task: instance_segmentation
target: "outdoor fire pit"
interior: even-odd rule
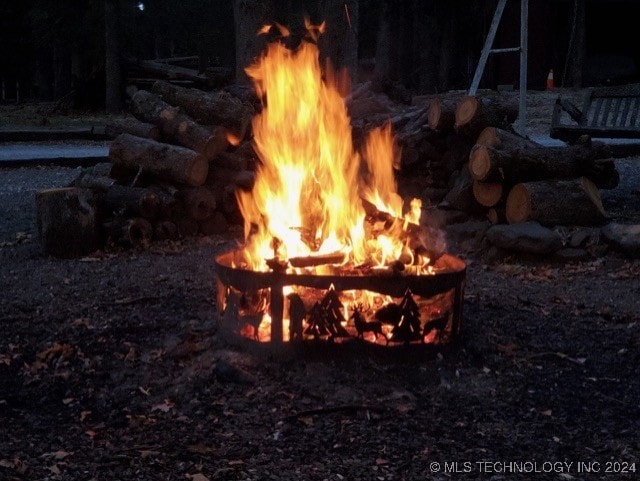
[[[450,254],[443,254],[434,265],[432,274],[418,275],[375,270],[341,274],[338,269],[328,269],[326,274],[274,272],[259,272],[237,266],[243,264],[243,251],[233,251],[217,256],[215,266],[218,282],[218,301],[221,329],[259,341],[279,343],[285,341],[324,340],[340,342],[346,339],[359,337],[370,342],[386,345],[414,343],[440,343],[452,339],[460,332],[466,267],[462,260]]]
[[[395,172],[399,167],[400,154],[390,123],[369,131],[360,146],[354,144],[345,97],[344,75],[320,67],[317,37],[325,27],[307,25],[309,37],[292,50],[282,42],[270,43],[262,58],[245,70],[252,79],[263,108],[252,120],[253,146],[260,160],[252,188],[235,192],[245,224],[245,244],[237,250],[220,255],[215,261],[221,329],[263,342],[342,341],[355,338],[377,344],[444,343],[460,331],[466,266],[462,260],[446,253],[443,235],[422,223],[421,199],[403,199],[397,192]]]

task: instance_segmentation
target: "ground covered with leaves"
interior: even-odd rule
[[[63,184],[74,175],[70,168],[0,170],[0,332],[0,480],[300,480],[545,479],[637,479],[640,459],[640,264],[612,253],[573,263],[505,257],[489,262],[480,255],[464,254],[469,263],[462,339],[438,353],[421,353],[400,348],[379,352],[359,344],[277,353],[228,345],[219,338],[215,318],[213,256],[236,245],[237,237],[204,237],[178,243],[158,243],[145,250],[107,250],[78,260],[60,260],[43,256],[35,238],[33,191]],[[527,474],[503,471],[528,468]],[[585,474],[586,465],[600,472]]]

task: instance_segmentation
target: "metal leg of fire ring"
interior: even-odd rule
[[[519,106],[518,131],[522,136],[526,136],[526,122],[527,112],[526,103],[527,81],[528,43],[528,0],[521,0],[521,17],[520,46],[517,47],[493,49],[493,45],[497,31],[507,0],[499,0],[474,76],[468,92],[469,95],[475,95],[479,86],[489,55],[497,53],[509,53],[518,52],[520,59],[519,94]]]
[[[283,285],[279,282],[270,288],[270,304],[271,326],[271,344],[283,344],[283,324],[284,306]]]

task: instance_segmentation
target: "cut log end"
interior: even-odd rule
[[[507,220],[510,224],[522,222],[528,220],[531,214],[531,196],[529,191],[524,183],[521,183],[514,186],[509,193],[506,203],[506,216]]]
[[[477,144],[480,145],[493,147],[498,146],[501,144],[500,136],[498,134],[498,128],[490,126],[482,130],[476,141]]]
[[[455,116],[455,127],[458,128],[468,123],[477,116],[477,111],[480,105],[478,99],[473,96],[468,96],[460,100],[456,109]]]
[[[486,145],[475,145],[471,152],[469,160],[469,166],[470,172],[474,180],[483,181],[487,179],[492,169],[491,157]]]
[[[503,194],[503,184],[499,183],[487,183],[474,181],[473,186],[473,190],[474,196],[478,203],[486,207],[492,207],[499,203]]]
[[[198,186],[202,185],[206,181],[209,169],[209,165],[206,157],[202,156],[198,156],[188,170],[187,174],[188,180],[189,178],[188,184],[194,186]]]
[[[428,124],[431,129],[436,130],[438,125],[442,110],[440,102],[437,100],[435,100],[430,103],[428,111]]]

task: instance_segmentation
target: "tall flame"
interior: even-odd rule
[[[348,113],[334,76],[329,73],[323,78],[316,45],[304,40],[296,50],[290,50],[279,42],[269,44],[265,53],[257,62],[246,69],[263,103],[263,109],[253,120],[255,150],[261,161],[252,192],[237,191],[238,202],[245,221],[246,254],[252,269],[265,270],[265,260],[273,258],[283,259],[341,251],[350,254],[350,259],[358,263],[374,258],[380,262],[391,257],[397,258],[402,250],[402,241],[391,232],[374,239],[365,239],[364,219],[366,215],[361,198],[366,199],[380,210],[400,219],[402,215],[402,201],[396,192],[393,167],[397,165],[399,151],[395,148],[390,126],[372,132],[367,141],[364,154],[368,174],[363,182],[359,182],[360,157],[353,147]]]

